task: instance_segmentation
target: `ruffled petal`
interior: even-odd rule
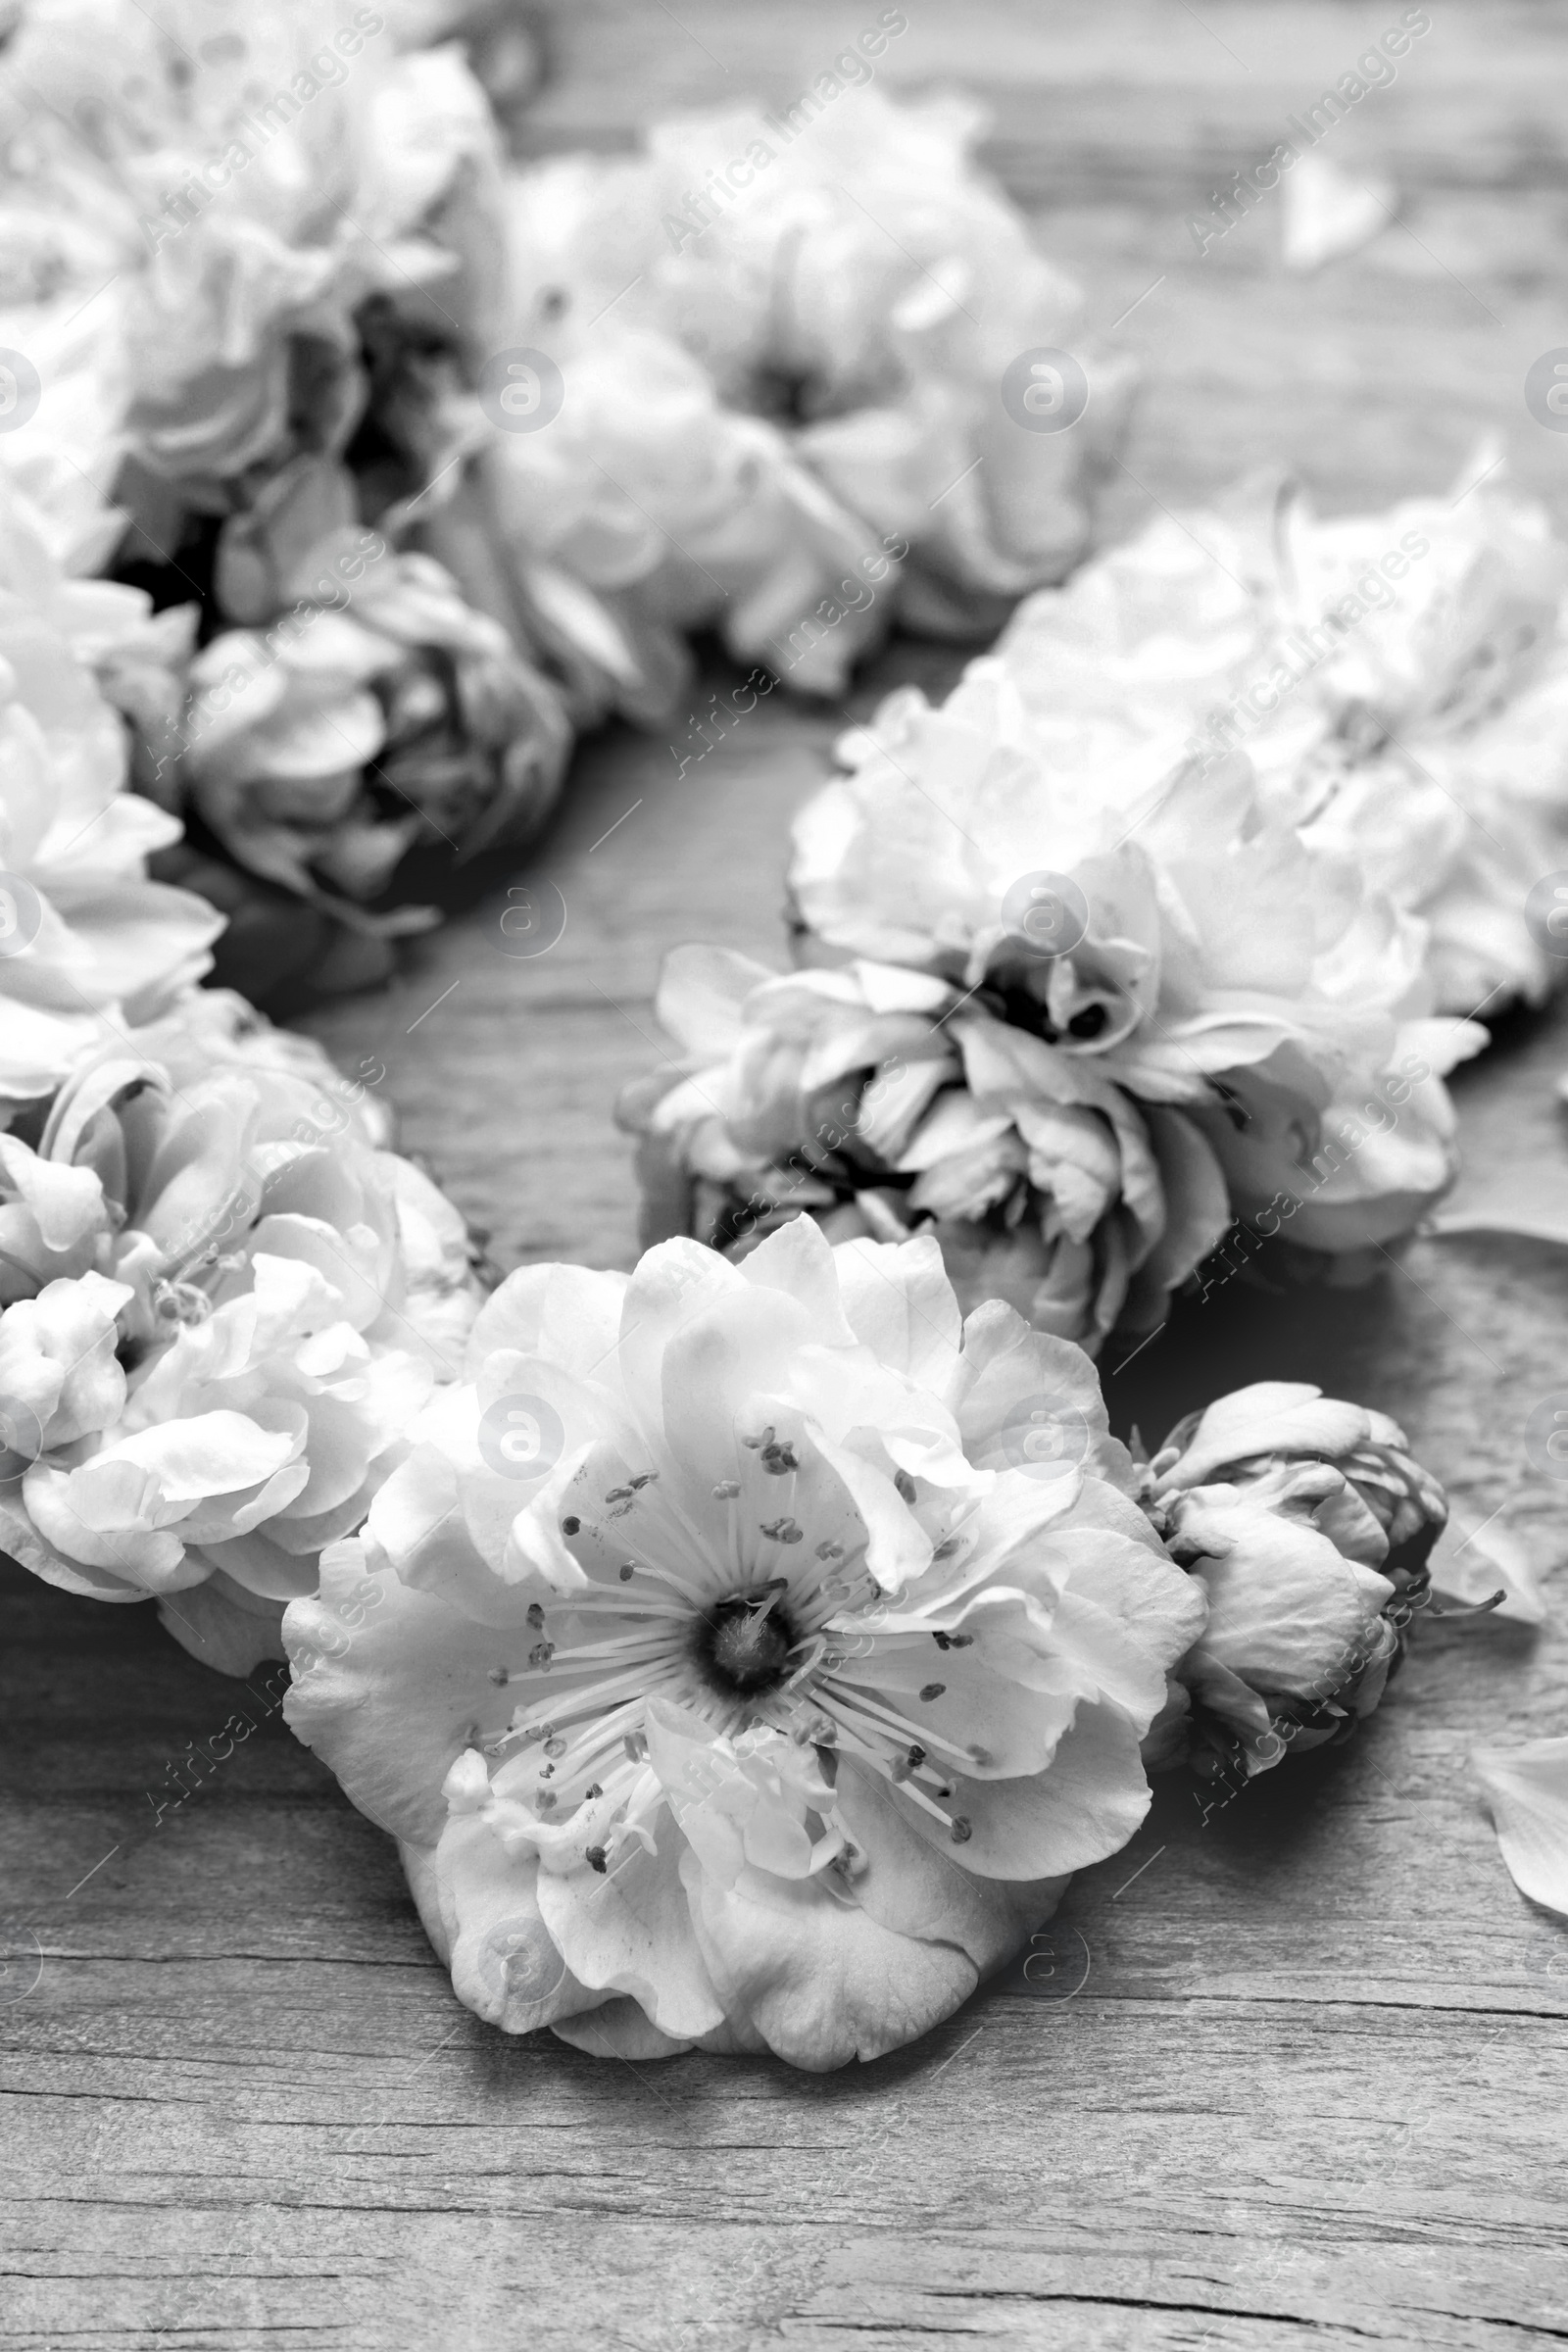
[[[689,1853],[680,1866],[690,1895],[692,1919],[708,1971],[728,2012],[747,2021],[777,2055],[808,2071],[827,2071],[857,2059],[869,2061],[919,2036],[958,2008],[979,1983],[979,1972],[965,1952],[952,1944],[900,1935],[816,1883],[755,1879],[726,1888],[711,1882]]]

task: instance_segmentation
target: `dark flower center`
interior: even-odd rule
[[[775,1605],[775,1594],[766,1592],[748,1596],[737,1596],[720,1602],[706,1622],[705,1657],[711,1672],[726,1688],[745,1694],[772,1689],[782,1682],[794,1644],[790,1629]]]

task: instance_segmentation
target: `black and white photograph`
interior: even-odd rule
[[[0,2346],[53,2352],[1544,2352],[1568,2330],[1568,8],[1526,0],[0,0]]]

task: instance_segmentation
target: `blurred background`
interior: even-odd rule
[[[876,67],[877,81],[893,95],[957,85],[979,96],[992,116],[981,157],[1040,226],[1046,250],[1089,292],[1091,329],[1141,358],[1147,384],[1126,461],[1149,487],[1121,484],[1121,522],[1136,521],[1150,501],[1207,497],[1251,464],[1289,464],[1328,500],[1383,503],[1450,479],[1484,432],[1506,433],[1515,480],[1549,495],[1561,488],[1568,444],[1526,413],[1522,383],[1535,358],[1568,336],[1562,262],[1568,239],[1568,22],[1551,1],[1440,0],[1433,10],[1314,0],[1106,0],[1092,10],[1002,0],[914,0]],[[574,5],[497,14],[528,34],[528,63],[514,49],[513,137],[519,155],[630,148],[644,124],[670,111],[796,94],[879,9],[803,0],[786,8],[727,0],[576,0]],[[1325,135],[1315,153],[1357,192],[1393,186],[1394,214],[1356,249],[1306,274],[1281,262],[1286,186],[1200,253],[1188,223],[1229,180],[1289,136],[1285,120],[1335,88],[1371,45],[1420,18],[1430,25]]]

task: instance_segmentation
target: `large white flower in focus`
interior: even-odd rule
[[[1087,1358],[993,1302],[961,1324],[934,1244],[830,1246],[803,1219],[734,1265],[684,1241],[651,1250],[631,1277],[542,1265],[514,1274],[481,1312],[469,1347],[469,1383],[429,1412],[422,1442],[377,1494],[365,1542],[333,1553],[318,1601],[295,1602],[284,1621],[295,1676],[287,1716],[368,1813],[400,1838],[424,1920],[467,2004],[511,2032],[550,2025],[588,2051],[770,2050],[810,2069],[876,2056],[950,2014],[1050,1911],[1068,1873],[1119,1849],[1150,1802],[1138,1742],[1165,1696],[1165,1674],[1202,1621],[1197,1585],[1173,1570],[1137,1506]]]

